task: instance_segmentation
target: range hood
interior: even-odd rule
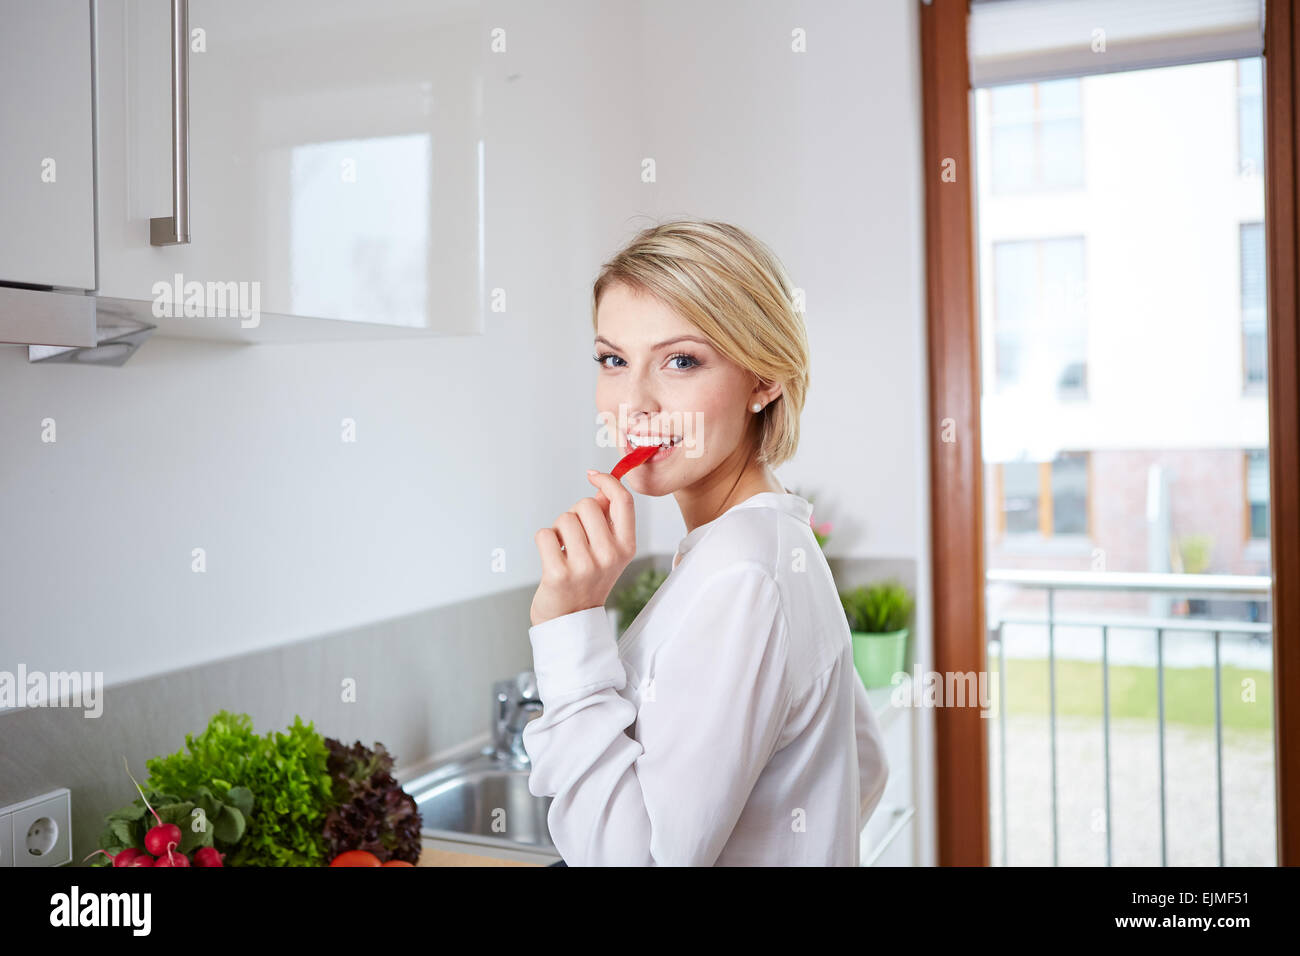
[[[29,362],[58,362],[118,366],[126,362],[142,342],[152,334],[156,326],[132,315],[132,310],[116,308],[105,300],[79,292],[62,292],[53,290],[0,286],[0,342],[29,345]]]
[[[29,362],[63,362],[100,365],[121,366],[127,361],[143,341],[155,330],[156,326],[123,316],[101,314],[97,316],[96,329],[97,345],[80,347],[37,345],[29,345]]]

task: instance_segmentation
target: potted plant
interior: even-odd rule
[[[1189,534],[1177,540],[1177,551],[1181,573],[1189,574],[1204,574],[1209,566],[1213,543],[1213,538],[1206,534]],[[1201,598],[1189,598],[1186,603],[1188,615],[1206,614],[1208,602]]]
[[[894,674],[905,669],[909,617],[915,603],[900,581],[892,580],[861,586],[839,594],[850,628],[855,668],[867,688],[890,685]]]

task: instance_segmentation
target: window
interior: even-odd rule
[[[1269,495],[1269,467],[1267,450],[1248,450],[1246,454],[1246,496],[1247,508],[1246,523],[1248,540],[1268,539],[1270,535],[1268,507]]]
[[[993,242],[994,274],[994,345],[997,388],[1022,387],[1032,395],[1052,395],[1066,399],[1087,397],[1086,362],[1087,331],[1084,304],[1084,244],[1082,237]]]
[[[1262,57],[1237,59],[1237,108],[1239,176],[1260,175],[1263,170],[1263,155],[1264,143],[1262,97]]]
[[[1031,533],[1039,531],[1039,464],[1031,462],[1011,462],[1001,466],[1002,474],[1004,531],[1013,534]]]
[[[991,155],[992,188],[995,193],[1022,192],[1081,187],[1083,183],[1081,86],[1079,77],[1049,81],[998,86],[989,89],[991,120]]]
[[[1266,287],[1263,224],[1256,222],[1241,224],[1239,238],[1242,330],[1243,344],[1243,382],[1246,389],[1265,385],[1267,373],[1266,325]]]
[[[1002,533],[1013,535],[1041,535],[1045,537],[1070,535],[1085,536],[1090,535],[1090,457],[1088,452],[1061,452],[1052,462],[1009,462],[998,465],[998,480],[1001,491],[1000,523]]]
[[[1052,534],[1088,534],[1088,458],[1086,454],[1076,453],[1064,453],[1051,463]]]

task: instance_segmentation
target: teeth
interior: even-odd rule
[[[644,436],[636,436],[629,434],[627,437],[629,444],[635,447],[639,447],[652,444],[657,445],[672,444],[676,444],[680,442],[680,438],[675,438]]]

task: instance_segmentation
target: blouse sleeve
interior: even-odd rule
[[[566,862],[574,866],[713,865],[732,831],[760,773],[776,749],[792,700],[786,669],[788,633],[776,583],[758,564],[739,564],[712,574],[683,616],[679,632],[669,636],[656,655],[652,683],[642,688],[641,710],[618,693],[628,680],[604,607],[589,608],[529,628],[538,690],[545,711],[524,726],[523,743],[532,763],[528,789],[534,796],[553,796],[547,820],[553,842]],[[640,740],[627,733],[635,720]]]
[[[858,759],[860,807],[858,829],[860,833],[882,798],[889,772],[881,729],[862,680],[858,678],[855,670],[854,685],[855,713],[855,731]]]

